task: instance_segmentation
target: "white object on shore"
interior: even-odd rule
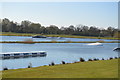
[[[104,45],[101,43],[98,42],[94,43],[90,43],[86,45]]]

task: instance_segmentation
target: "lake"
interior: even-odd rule
[[[29,63],[32,63],[33,68],[34,67],[46,65],[51,64],[49,63],[53,62],[56,64],[60,64],[62,60],[63,61],[70,63],[77,61],[79,61],[80,56],[81,57],[85,59],[86,61],[90,58],[96,58],[103,59],[101,58],[107,59],[111,57],[117,57],[119,53],[112,50],[116,47],[118,47],[118,43],[103,43],[103,46],[87,45],[90,43],[43,43],[27,44],[21,44],[15,43],[17,44],[11,43],[4,43],[2,44],[0,44],[1,45],[2,45],[2,52],[18,52],[35,51],[45,51],[47,52],[47,56],[45,57],[33,57],[23,58],[13,59],[9,59],[1,60],[2,62],[2,68],[4,67],[8,67],[6,68],[11,69],[24,68],[28,67]],[[16,39],[18,38],[13,38]]]
[[[77,38],[63,38],[65,37],[61,38],[53,37],[54,38],[47,37],[49,38],[33,38],[29,36],[30,37],[26,36],[0,36],[0,41],[24,41],[29,39],[35,41],[101,41],[99,40],[106,41],[116,41],[118,40],[114,40],[100,39],[91,39]],[[2,39],[1,40],[1,38],[2,38]]]

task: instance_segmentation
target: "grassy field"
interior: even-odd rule
[[[60,37],[73,38],[86,38],[99,39],[118,39],[120,38],[107,37],[96,37],[86,36],[82,36],[68,35],[55,35],[51,34],[53,35],[44,35],[42,36],[53,37]],[[28,33],[17,33],[7,32],[3,32],[1,33],[0,34],[2,36],[29,36],[38,35],[42,35],[40,34],[36,34],[30,33],[32,34]]]
[[[3,71],[3,78],[118,78],[118,59],[113,59],[111,60],[106,60],[92,61],[82,62],[69,64],[65,64],[52,66],[44,66],[33,68],[18,69],[10,70]]]

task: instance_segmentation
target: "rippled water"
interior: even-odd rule
[[[0,38],[2,38],[0,41],[23,41],[29,39],[35,41],[54,41],[52,40],[59,41],[97,41],[101,40],[106,41],[116,41],[118,40],[113,40],[99,39],[91,39],[77,38],[60,38],[60,39],[56,37],[52,38],[35,38],[24,36],[0,36]]]
[[[45,57],[32,57],[24,58],[12,59],[8,59],[2,60],[2,65],[3,63],[2,67],[8,67],[10,69],[22,68],[26,68],[30,62],[31,64],[32,62],[32,66],[35,67],[45,65],[47,65],[53,61],[54,62],[57,64],[60,64],[63,59],[66,62],[70,62],[79,61],[80,56],[81,57],[85,59],[86,60],[88,60],[90,58],[99,58],[99,59],[103,58],[108,59],[109,57],[113,57],[118,56],[118,52],[113,51],[114,48],[119,46],[118,45],[117,43],[103,43],[103,46],[87,45],[89,43],[44,43],[28,44],[13,44],[9,43],[11,44],[4,43],[3,45],[2,43],[2,52],[17,52],[34,51],[45,51],[47,52],[47,56]]]

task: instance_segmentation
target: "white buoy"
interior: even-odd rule
[[[102,43],[97,42],[95,43],[90,43],[86,45],[102,45]]]

